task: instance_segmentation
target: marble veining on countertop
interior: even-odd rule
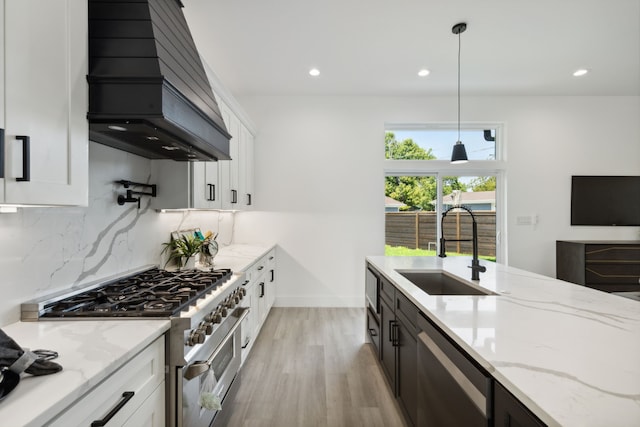
[[[110,320],[106,321],[102,320],[19,322],[8,325],[1,329],[23,348],[52,350],[58,352],[59,356],[55,361],[64,367],[62,371],[51,375],[35,376],[23,373],[19,384],[0,404],[0,424],[4,426],[42,426],[114,372],[130,359],[167,331],[171,325],[169,320]]]
[[[499,294],[492,296],[430,296],[403,277],[395,270],[444,270],[470,283],[469,257],[379,257],[366,258],[376,267],[496,379],[548,425],[586,427],[640,426],[640,302],[498,264],[481,261],[487,268],[476,284]]]

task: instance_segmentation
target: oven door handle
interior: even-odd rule
[[[234,325],[211,355],[205,362],[196,362],[186,367],[183,376],[188,381],[199,376],[209,370],[212,362],[218,355],[229,340],[232,339],[235,332],[249,313],[249,308],[245,307]]]

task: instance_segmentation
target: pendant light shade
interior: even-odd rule
[[[464,163],[468,162],[468,158],[464,144],[460,141],[457,141],[453,147],[451,159],[451,163],[456,164]]]
[[[452,27],[452,32],[458,36],[458,59],[457,92],[457,108],[458,118],[457,123],[458,139],[453,148],[451,159],[451,163],[455,164],[466,163],[468,160],[467,154],[464,145],[461,141],[460,134],[460,65],[461,39],[460,34],[465,31],[467,27],[467,23],[458,23]]]

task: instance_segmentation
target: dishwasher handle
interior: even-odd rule
[[[457,384],[486,418],[487,415],[487,400],[485,396],[469,379],[426,332],[422,331],[418,334],[419,345],[423,345],[446,370]]]

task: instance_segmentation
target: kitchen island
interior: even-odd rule
[[[543,422],[551,426],[640,426],[640,303],[635,301],[503,265],[486,262],[487,272],[481,273],[479,282],[470,282],[470,257],[389,257],[367,257],[367,262],[388,280],[456,344]],[[406,271],[429,270],[444,271],[496,294],[477,296],[429,295],[395,270]]]

